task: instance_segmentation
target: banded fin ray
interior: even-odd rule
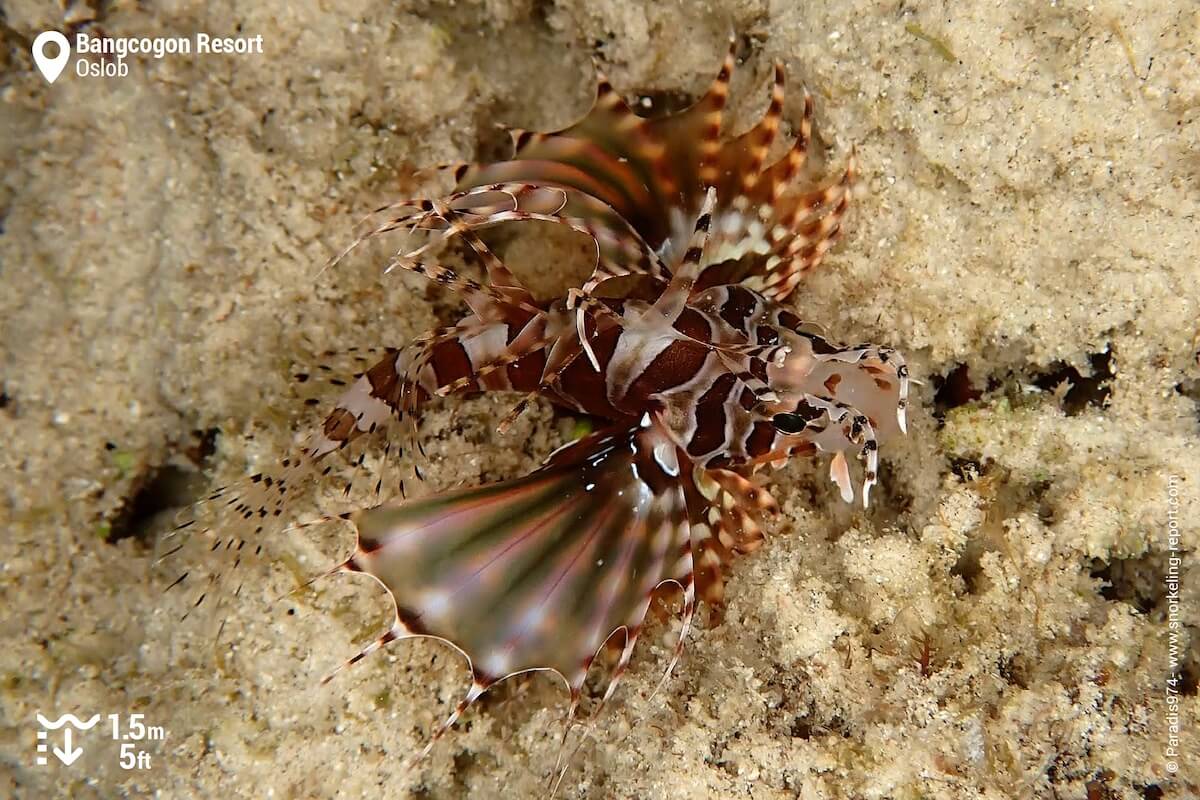
[[[704,96],[679,113],[651,119],[639,117],[601,74],[592,110],[574,124],[552,133],[514,132],[514,152],[508,161],[463,167],[456,173],[458,194],[497,185],[563,189],[570,196],[563,208],[547,216],[589,231],[605,249],[599,268],[584,287],[589,292],[610,278],[641,273],[661,281],[657,263],[629,258],[641,241],[664,262],[679,260],[707,188],[717,188],[712,243],[698,287],[741,282],[775,300],[787,298],[807,271],[818,265],[839,236],[857,169],[853,154],[842,177],[820,187],[805,186],[800,178],[807,159],[814,110],[812,95],[804,91],[803,111],[792,146],[772,165],[765,162],[781,126],[784,101],[784,69],[775,62],[768,106],[758,123],[735,137],[724,132],[726,99],[736,60],[733,40],[720,69]],[[520,214],[494,213],[480,196],[470,207],[476,225],[522,218]]]

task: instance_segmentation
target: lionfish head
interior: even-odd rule
[[[865,507],[869,502],[869,493],[877,478],[879,445],[897,434],[905,433],[908,386],[908,369],[900,355],[890,348],[869,344],[846,346],[832,345],[813,325],[800,325],[797,329],[780,331],[784,343],[774,361],[766,367],[771,398],[754,409],[760,419],[768,419],[778,435],[771,455],[780,456],[818,451],[833,453],[829,476],[838,485],[845,501],[853,500],[854,492],[846,454],[856,455],[862,462],[862,500]]]

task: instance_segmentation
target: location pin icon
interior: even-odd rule
[[[60,75],[67,64],[70,56],[70,47],[67,37],[57,31],[44,31],[35,38],[32,47],[32,53],[37,67],[49,83],[53,83]],[[52,58],[45,54],[46,45],[50,43],[58,44],[58,55]]]

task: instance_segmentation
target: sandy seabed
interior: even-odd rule
[[[762,550],[734,564],[722,614],[705,616],[666,691],[649,699],[678,629],[668,621],[650,630],[619,697],[576,757],[561,794],[569,798],[1191,798],[1200,790],[1199,598],[1200,470],[1200,9],[1183,2],[650,2],[506,1],[324,4],[203,2],[59,4],[18,0],[0,5],[0,637],[0,797],[545,797],[566,695],[549,677],[510,681],[415,768],[405,763],[466,688],[464,662],[436,642],[398,643],[324,687],[318,679],[386,622],[386,599],[370,584],[342,578],[272,603],[268,583],[250,585],[217,646],[204,628],[178,624],[181,607],[153,566],[155,535],[190,497],[277,459],[315,418],[289,375],[326,349],[399,344],[458,313],[457,301],[406,276],[383,276],[370,250],[314,279],[366,210],[418,188],[416,167],[501,153],[499,122],[541,130],[563,126],[588,108],[593,57],[630,96],[668,105],[696,97],[711,78],[731,30],[741,37],[732,109],[747,121],[763,108],[773,59],[816,96],[819,153],[832,171],[855,144],[865,175],[846,238],[796,295],[799,312],[847,341],[879,341],[904,351],[918,380],[907,439],[885,447],[882,483],[869,512],[842,505],[816,465],[795,463],[777,476],[784,517]],[[447,405],[427,418],[430,481],[489,480],[524,473],[562,439],[564,422],[543,406],[505,439],[491,431],[508,398]],[[126,77],[41,79],[29,43],[47,28],[129,36],[263,36],[265,54],[131,56]],[[123,770],[106,723],[80,736],[85,753],[74,765],[36,765],[36,714],[140,714],[167,737],[144,744],[151,768]],[[585,247],[539,228],[497,242],[514,269],[552,294]],[[311,575],[352,540],[340,529],[320,552],[297,534],[281,550],[282,572]],[[337,487],[295,504],[300,519],[337,500]],[[1179,738],[1172,746],[1171,690],[1177,689]],[[1183,590],[1167,591],[1173,562]]]

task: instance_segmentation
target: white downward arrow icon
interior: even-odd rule
[[[54,755],[60,759],[64,765],[68,766],[72,764],[82,755],[83,751],[82,747],[72,748],[72,729],[66,728],[63,732],[65,750],[55,746],[53,750]]]

